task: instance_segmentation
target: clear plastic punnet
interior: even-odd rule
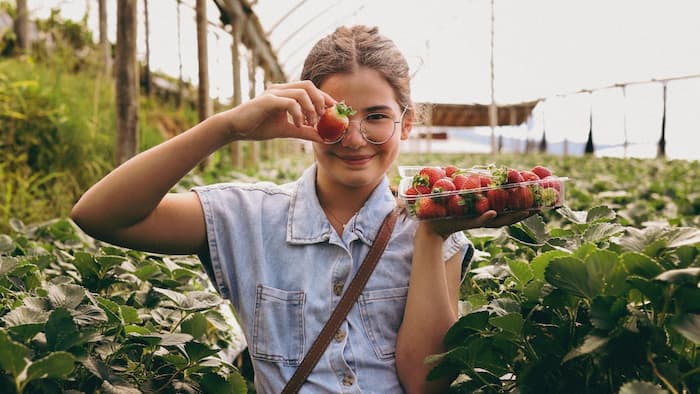
[[[551,170],[541,167],[535,169],[542,177],[529,170],[519,170],[491,164],[466,168],[457,168],[453,166],[402,166],[398,168],[401,179],[398,190],[398,195],[406,205],[410,214],[419,219],[460,218],[476,217],[491,209],[499,213],[518,211],[544,210],[560,207],[565,203],[565,197],[567,177],[561,177],[551,174]]]

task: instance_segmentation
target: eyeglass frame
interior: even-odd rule
[[[367,136],[365,131],[362,126],[362,122],[366,120],[366,115],[364,119],[359,120],[359,130],[363,137],[365,141],[371,144],[376,145],[381,145],[387,142],[392,138],[396,131],[396,125],[403,122],[403,117],[410,106],[405,106],[400,116],[398,121],[393,121],[393,125],[392,132],[385,140],[381,142],[377,142],[370,140]],[[324,144],[330,145],[334,144],[339,143],[344,139],[347,134],[349,128],[350,127],[346,128],[338,139],[334,141],[324,141]],[[348,123],[353,123],[358,121],[351,121]],[[370,115],[375,113],[371,113]]]

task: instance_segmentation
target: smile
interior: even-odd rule
[[[359,155],[355,156],[337,156],[339,159],[348,165],[353,166],[360,166],[365,164],[369,162],[373,157],[373,155]]]

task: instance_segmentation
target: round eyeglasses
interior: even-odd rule
[[[360,131],[366,141],[372,144],[378,145],[383,144],[392,138],[396,130],[396,125],[401,123],[408,108],[406,105],[403,110],[398,121],[394,121],[390,114],[383,112],[369,113],[362,119],[359,122]],[[347,135],[348,129],[346,128],[339,138],[333,141],[324,141],[325,144],[333,144],[341,142],[345,137]],[[356,122],[358,121],[350,121],[350,123]]]

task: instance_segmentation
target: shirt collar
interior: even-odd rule
[[[290,203],[287,227],[287,242],[294,244],[309,244],[327,241],[330,237],[332,229],[320,205],[316,191],[316,163],[305,171],[297,182],[297,186]],[[354,218],[348,224],[353,232],[366,244],[371,245],[378,231],[383,219],[396,206],[396,201],[389,187],[388,177],[385,176],[372,193],[367,201]]]

